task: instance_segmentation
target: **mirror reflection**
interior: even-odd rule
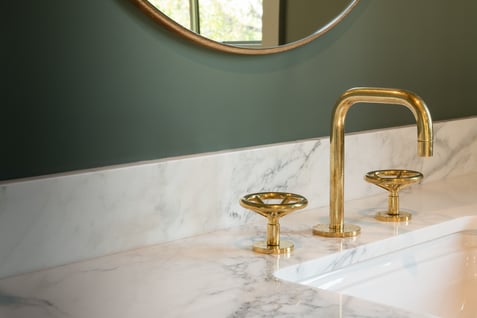
[[[353,6],[355,1],[347,0],[149,0],[150,3],[164,14],[185,28],[208,39],[224,44],[249,48],[268,48],[280,46],[295,42],[314,34],[331,24]]]

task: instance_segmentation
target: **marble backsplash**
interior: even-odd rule
[[[246,193],[263,191],[286,191],[302,194],[310,200],[309,209],[327,205],[329,188],[329,138],[317,138],[308,140],[161,160],[26,180],[14,180],[0,184],[0,277],[41,269],[186,237],[252,222],[261,218],[239,206],[238,199]],[[384,192],[382,190],[363,181],[363,175],[372,169],[401,168],[418,170],[424,173],[424,183],[477,171],[477,117],[434,123],[434,156],[430,158],[417,157],[416,127],[409,126],[350,134],[346,135],[345,198],[349,200]]]

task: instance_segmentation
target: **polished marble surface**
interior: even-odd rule
[[[239,207],[238,199],[248,193],[262,191],[286,191],[302,194],[309,199],[309,209],[328,205],[329,161],[329,138],[318,138],[287,143],[169,159],[26,180],[16,180],[0,184],[0,278],[53,266],[60,265],[219,230],[259,221],[260,217]],[[416,126],[412,126],[357,133],[346,135],[346,174],[345,193],[347,201],[381,192],[378,188],[362,181],[365,172],[378,169],[403,168],[422,171],[425,176],[423,184],[477,170],[477,117],[435,123],[435,155],[430,158],[416,157]]]
[[[90,317],[113,318],[130,317],[364,317],[432,317],[425,314],[413,313],[317,289],[282,281],[273,275],[277,270],[322,257],[330,257],[330,263],[357,261],[373,252],[373,245],[366,244],[405,234],[411,239],[414,231],[464,216],[475,216],[477,212],[476,188],[477,174],[473,173],[463,177],[455,177],[413,186],[402,192],[401,206],[415,214],[409,224],[381,223],[372,218],[376,210],[387,205],[387,195],[383,192],[373,196],[345,202],[346,220],[362,226],[362,234],[356,238],[341,239],[316,237],[311,234],[311,225],[327,222],[328,212],[325,208],[311,208],[286,216],[282,221],[282,236],[295,241],[296,249],[289,257],[257,254],[250,250],[251,243],[265,236],[265,221],[260,219],[249,224],[90,260],[7,278],[0,280],[0,317]],[[333,260],[333,253],[346,251],[345,255]]]
[[[348,251],[343,251],[343,255],[335,254],[285,268],[274,273],[279,279],[328,290],[387,305],[423,313],[431,313],[440,318],[475,318],[477,313],[477,215],[462,217],[375,242],[372,247],[366,245],[358,247],[354,253],[359,256],[359,261],[354,263],[354,258],[346,257]]]

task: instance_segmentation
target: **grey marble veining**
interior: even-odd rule
[[[191,236],[258,221],[260,217],[240,207],[238,199],[246,193],[265,191],[287,191],[301,194],[309,199],[311,209],[328,205],[329,179],[329,138],[319,138],[288,143],[161,160],[34,179],[13,181],[0,184],[0,277],[50,267]],[[416,157],[416,128],[412,126],[350,134],[346,136],[346,168],[345,198],[351,200],[383,192],[376,187],[362,181],[366,171],[388,168],[403,168],[419,170],[425,174],[424,183],[464,174],[475,170],[477,165],[477,117],[435,123],[435,155],[431,158]]]
[[[379,208],[383,201],[382,194],[347,202],[346,218],[362,227],[362,234],[356,238],[332,239],[312,236],[311,225],[327,219],[327,208],[313,208],[294,213],[283,219],[282,235],[294,241],[297,247],[292,254],[279,256],[258,254],[251,251],[251,243],[265,236],[265,220],[197,236],[49,269],[16,276],[0,280],[0,317],[36,318],[81,317],[95,318],[158,317],[346,317],[394,318],[409,317],[433,317],[424,313],[414,313],[315,288],[295,284],[279,279],[276,275],[277,271],[288,269],[297,264],[306,277],[306,271],[317,269],[313,267],[306,268],[308,263],[324,259],[323,265],[332,268],[360,261],[384,252],[383,248],[400,248],[378,242],[405,234],[409,240],[415,240],[415,231],[440,231],[441,222],[460,222],[462,217],[476,215],[477,203],[473,186],[477,180],[477,173],[460,178],[453,178],[414,186],[405,196],[405,205],[416,211],[412,222],[405,224],[392,224],[375,221],[372,217],[375,208]],[[442,193],[448,194],[444,199]]]

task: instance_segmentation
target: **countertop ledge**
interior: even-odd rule
[[[190,316],[209,317],[432,317],[424,314],[413,313],[321,290],[283,281],[273,275],[277,270],[326,256],[332,260],[334,254],[345,251],[352,255],[366,244],[380,241],[403,235],[454,219],[466,216],[477,216],[476,186],[477,173],[411,187],[401,192],[401,206],[414,214],[410,224],[381,223],[372,217],[378,208],[387,207],[387,192],[363,199],[345,202],[345,221],[362,226],[362,234],[356,238],[334,239],[312,236],[311,227],[318,223],[328,223],[328,208],[306,209],[282,218],[282,238],[294,240],[296,250],[289,256],[264,255],[253,253],[250,248],[253,241],[261,239],[265,236],[266,221],[224,230],[81,262],[7,278],[0,280],[0,317],[89,317],[186,317]],[[351,263],[360,260],[355,255]]]

